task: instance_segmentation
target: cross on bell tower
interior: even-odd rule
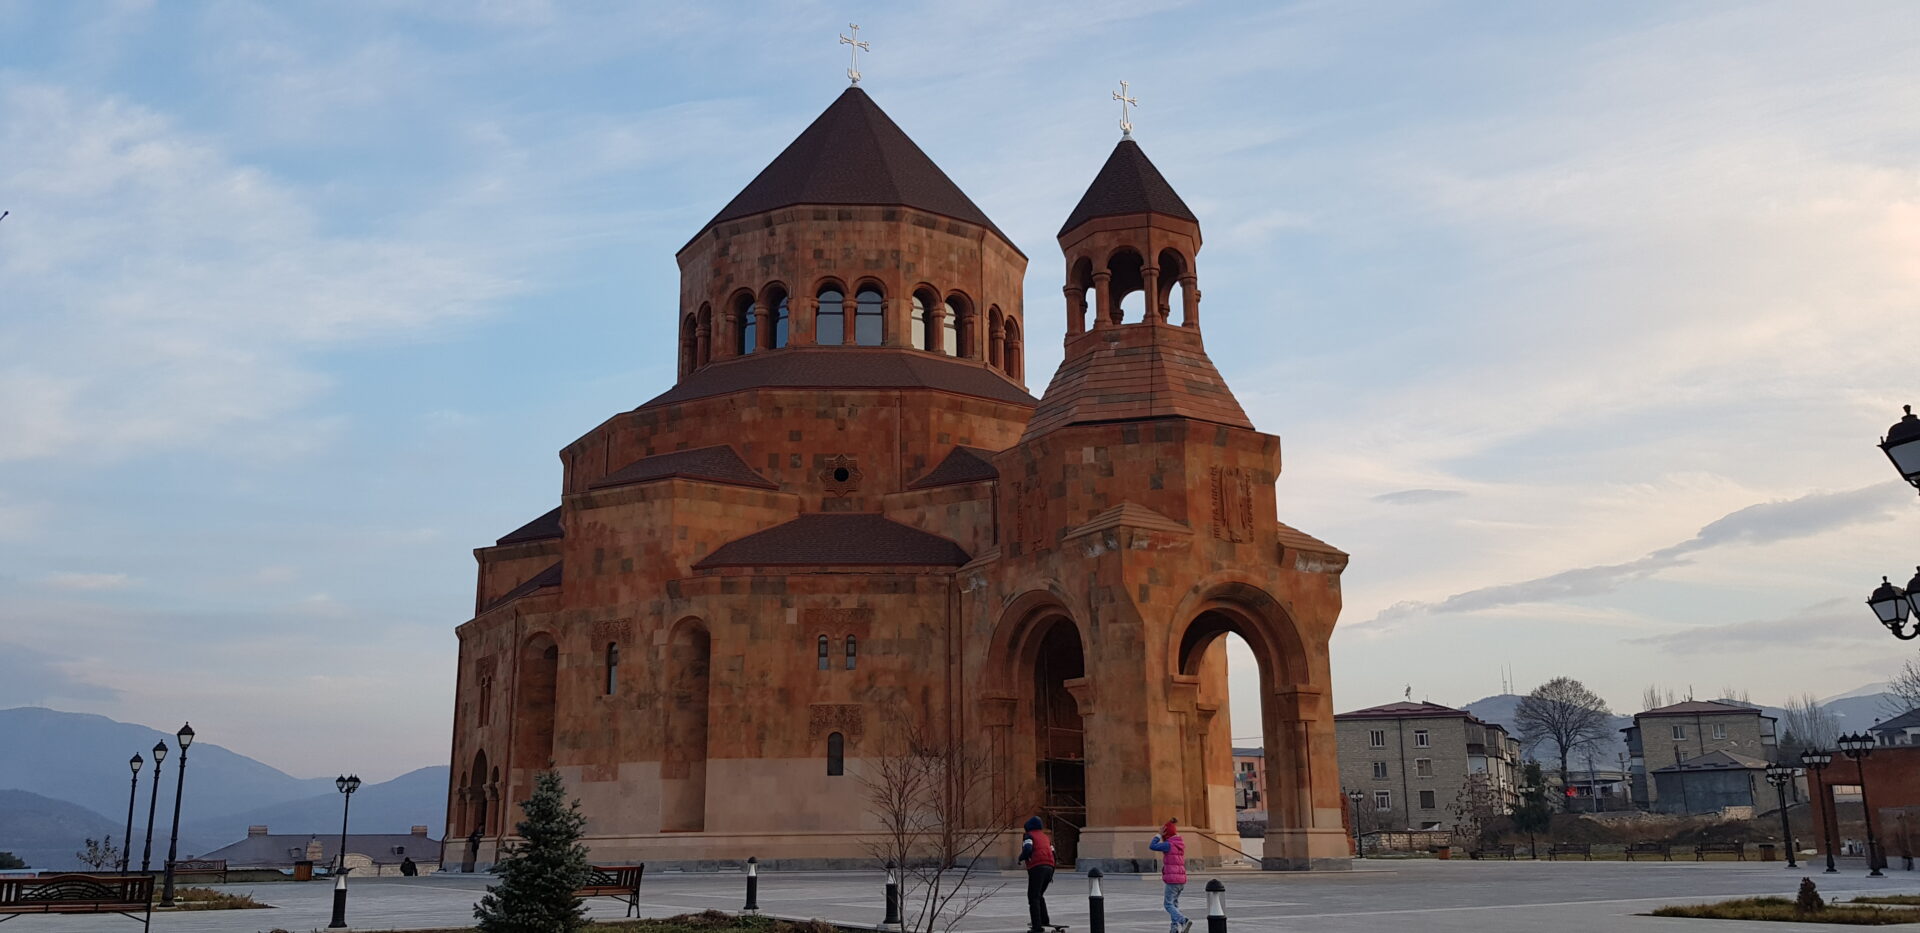
[[[847,72],[851,84],[856,85],[860,82],[861,74],[857,68],[857,55],[859,51],[870,51],[869,42],[858,40],[858,32],[860,28],[857,24],[850,23],[849,28],[852,35],[843,34],[839,36],[839,43],[850,46],[850,66]]]
[[[1129,82],[1121,79],[1119,91],[1113,92],[1112,98],[1121,102],[1121,117],[1119,125],[1123,132],[1123,139],[1131,139],[1132,125],[1129,118],[1129,106],[1138,107],[1138,99],[1127,95]]]

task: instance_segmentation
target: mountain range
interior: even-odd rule
[[[0,827],[0,851],[12,851],[38,868],[78,867],[74,855],[87,836],[122,836],[132,777],[127,761],[136,751],[146,760],[137,787],[135,838],[143,837],[153,790],[151,748],[162,741],[172,753],[162,764],[154,822],[156,864],[164,858],[180,756],[173,734],[100,716],[29,707],[0,710]],[[196,742],[188,750],[182,809],[180,858],[218,848],[244,837],[248,825],[265,824],[275,832],[337,832],[343,804],[331,778],[298,778],[216,744]],[[406,833],[412,825],[427,825],[435,839],[442,835],[449,768],[433,765],[383,783],[363,785],[353,798],[352,832]]]

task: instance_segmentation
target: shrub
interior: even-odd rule
[[[1819,893],[1815,884],[1810,877],[1803,877],[1799,887],[1795,905],[1796,909],[1802,912],[1816,912],[1824,909],[1827,905],[1824,899]]]

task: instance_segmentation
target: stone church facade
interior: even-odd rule
[[[662,865],[744,860],[811,866],[866,864],[872,820],[860,774],[907,727],[978,754],[997,802],[1045,817],[1078,867],[1149,865],[1148,836],[1166,819],[1236,840],[1224,635],[1239,633],[1258,656],[1269,816],[1267,868],[1344,868],[1347,852],[1330,700],[1328,651],[1346,555],[1276,520],[1279,438],[1255,430],[1207,356],[1200,336],[1199,221],[1131,138],[1121,141],[1063,227],[1064,361],[1038,400],[1025,389],[1024,255],[857,86],[840,97],[680,251],[678,382],[666,392],[597,426],[561,451],[563,486],[555,509],[481,549],[474,617],[461,625],[448,824],[450,841],[479,835],[478,861],[490,862],[539,770],[555,767],[582,802],[594,859]],[[1205,863],[1229,854],[1200,834],[1190,834],[1190,857]]]

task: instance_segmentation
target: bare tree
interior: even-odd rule
[[[1805,693],[1788,699],[1784,707],[1786,717],[1785,734],[1781,743],[1782,760],[1792,760],[1799,752],[1812,749],[1833,749],[1840,731],[1838,721],[1832,712],[1819,704],[1812,694]]]
[[[1888,682],[1885,697],[1882,703],[1883,710],[1890,716],[1897,716],[1920,707],[1920,659],[1909,658],[1902,667]]]
[[[99,840],[89,837],[84,840],[85,849],[75,853],[78,860],[96,870],[105,870],[117,867],[122,857],[122,851],[114,845],[111,835]]]
[[[868,800],[868,809],[881,830],[866,846],[874,858],[900,871],[903,929],[915,933],[950,931],[981,903],[999,891],[1003,884],[971,884],[977,875],[984,875],[992,866],[984,863],[990,850],[1003,839],[1017,812],[1008,802],[993,800],[990,761],[984,752],[961,740],[940,740],[907,714],[897,713],[887,727],[880,754],[863,758],[860,779]]]
[[[1740,705],[1753,706],[1749,690],[1745,688],[1740,688],[1729,685],[1723,685],[1718,699]]]
[[[1677,700],[1675,692],[1672,688],[1663,688],[1657,685],[1649,685],[1644,689],[1641,704],[1642,711],[1656,709],[1675,704]]]
[[[1515,721],[1522,744],[1531,749],[1544,743],[1551,744],[1557,753],[1562,788],[1568,786],[1569,759],[1575,751],[1601,743],[1610,736],[1611,715],[1604,700],[1576,680],[1559,676],[1537,687],[1516,706]]]

